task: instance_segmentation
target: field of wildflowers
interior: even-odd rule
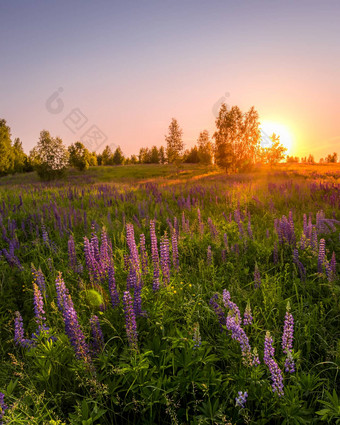
[[[340,423],[339,378],[340,356],[340,290],[337,260],[340,256],[340,185],[337,181],[338,169],[330,175],[319,167],[317,173],[279,168],[263,173],[226,176],[214,170],[187,168],[181,171],[149,166],[132,166],[103,168],[62,181],[47,184],[36,181],[34,176],[24,182],[8,178],[0,180],[0,357],[0,423],[9,424],[244,424],[291,424]]]

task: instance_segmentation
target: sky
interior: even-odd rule
[[[340,152],[340,2],[336,0],[271,0],[265,1],[251,0],[206,0],[113,1],[61,0],[9,1],[0,0],[0,118],[5,118],[14,137],[20,137],[26,153],[37,143],[41,129],[46,129],[54,136],[61,136],[66,146],[80,139],[92,150],[102,151],[106,143],[113,148],[120,145],[125,155],[137,154],[141,146],[165,145],[164,137],[173,116],[182,128],[185,147],[190,148],[195,144],[200,132],[206,129],[213,135],[219,104],[224,101],[230,106],[237,105],[245,112],[254,105],[262,122],[276,123],[290,133],[292,138],[289,154],[303,156],[313,153],[317,159],[334,151]]]

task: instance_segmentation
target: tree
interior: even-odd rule
[[[200,162],[199,153],[197,146],[195,146],[189,150],[186,150],[183,156],[184,162],[187,163],[198,163]]]
[[[23,150],[22,143],[18,137],[14,141],[13,148],[14,168],[14,172],[24,172],[27,164],[27,156],[24,152]]]
[[[163,146],[161,146],[159,150],[159,156],[160,162],[161,164],[165,164],[166,160],[165,150]]]
[[[118,146],[115,151],[112,158],[113,164],[118,165],[120,165],[124,163],[124,159],[125,159],[121,149],[120,146]]]
[[[69,146],[68,150],[69,154],[69,162],[71,166],[73,166],[81,171],[87,170],[89,168],[92,155],[84,145],[80,142],[77,142]]]
[[[314,156],[311,154],[309,154],[308,159],[308,161],[307,159],[308,163],[313,164],[315,164]]]
[[[271,137],[270,137],[272,141],[272,146],[269,147],[264,149],[264,152],[265,162],[271,165],[277,164],[278,163],[285,158],[285,153],[288,149],[281,144],[280,143],[280,136],[279,136],[274,133],[273,133]]]
[[[287,155],[286,159],[286,163],[299,163],[299,158],[297,157],[295,157]]]
[[[199,162],[203,163],[204,164],[212,164],[213,158],[213,145],[211,141],[210,142],[209,134],[207,130],[203,130],[205,131],[201,132],[197,141],[198,145],[198,154]]]
[[[6,120],[2,119],[0,121],[0,176],[8,174],[14,170],[14,154],[11,142],[11,138],[10,127],[6,125]]]
[[[111,149],[110,146],[107,145],[104,149],[101,155],[101,165],[113,165],[113,154]]]
[[[336,163],[337,161],[337,153],[335,152],[332,154],[327,155],[326,160],[327,163]]]
[[[159,159],[159,152],[157,147],[155,146],[154,145],[151,149],[150,156],[150,162],[154,164],[159,164],[160,160]]]
[[[182,152],[184,147],[184,144],[182,138],[183,131],[180,128],[178,123],[176,119],[173,117],[169,127],[168,135],[164,136],[167,144],[166,152],[169,163],[173,163],[181,159]]]
[[[259,150],[260,135],[258,114],[253,106],[247,113],[242,113],[239,107],[235,106],[228,110],[226,104],[222,103],[219,114],[216,120],[216,124],[217,130],[213,136],[215,140],[215,161],[220,167],[225,168],[226,172],[233,171],[233,172],[245,170],[255,163]]]
[[[40,178],[49,180],[63,175],[68,165],[68,153],[61,139],[57,137],[53,138],[48,131],[44,130],[40,134],[40,138],[37,145],[30,153],[30,157],[32,161],[34,168],[37,172]]]
[[[136,164],[138,163],[138,159],[136,155],[131,155],[130,159],[130,163],[132,164]]]

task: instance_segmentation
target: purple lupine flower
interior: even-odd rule
[[[56,286],[57,298],[57,304],[60,311],[63,311],[63,306],[64,298],[68,296],[69,294],[69,292],[62,277],[62,273],[60,272],[59,272],[55,282]]]
[[[98,237],[95,231],[95,229],[94,224],[92,224],[91,229],[92,229],[91,236],[91,244],[93,252],[94,257],[96,261],[99,261],[100,258],[99,243]]]
[[[92,342],[91,347],[92,345],[92,352],[94,356],[97,356],[103,350],[104,346],[104,339],[98,317],[96,315],[92,315],[90,319]]]
[[[245,332],[238,322],[238,316],[234,316],[229,314],[226,319],[226,326],[227,330],[231,331],[231,337],[239,342],[243,358],[245,365],[251,365],[251,347],[249,343],[249,340]]]
[[[318,262],[318,272],[321,273],[322,273],[324,264],[326,259],[325,252],[325,241],[324,239],[320,239],[319,245]]]
[[[0,392],[0,424],[2,425],[2,420],[6,410],[8,409],[8,407],[5,403],[4,398],[4,393]]]
[[[63,294],[62,307],[62,311],[65,327],[65,332],[68,337],[73,348],[75,352],[77,359],[82,360],[86,363],[91,364],[90,350],[85,340],[85,337],[81,329],[76,311],[74,308],[72,300],[70,295],[64,291]]]
[[[277,264],[278,260],[278,247],[277,242],[275,242],[273,252],[273,260],[274,264]]]
[[[128,248],[129,246],[130,258],[130,267],[132,266],[134,269],[137,275],[139,275],[140,271],[140,261],[138,251],[135,240],[134,232],[134,228],[132,224],[126,224],[126,228],[127,238],[126,237]]]
[[[201,344],[201,337],[200,332],[199,323],[195,323],[193,330],[193,337],[194,345],[194,349],[198,348]]]
[[[171,237],[172,245],[172,254],[173,266],[176,271],[179,271],[179,256],[178,249],[177,232],[175,227]]]
[[[225,249],[224,248],[221,252],[222,263],[223,262],[227,261],[226,260],[227,254],[227,250]]]
[[[238,395],[235,399],[236,403],[236,406],[240,407],[242,409],[244,408],[247,400],[248,394],[245,390],[244,394],[241,390],[240,392],[239,390]]]
[[[44,322],[46,321],[44,308],[42,295],[38,286],[34,281],[33,284],[33,296],[35,316],[35,319],[38,326],[38,332],[42,331],[40,330],[46,329]]]
[[[155,222],[154,220],[150,220],[150,228],[151,244],[151,248],[153,267],[153,290],[155,291],[159,289],[159,262],[158,247],[157,238],[155,230]]]
[[[282,373],[276,362],[273,357],[275,352],[273,345],[273,340],[268,330],[265,337],[264,350],[264,362],[268,367],[271,374],[272,384],[272,390],[277,393],[279,397],[284,396],[283,387],[283,380]]]
[[[208,223],[210,230],[211,235],[213,240],[217,239],[218,235],[219,234],[217,229],[215,225],[213,223],[212,219],[209,217],[207,221],[208,221]]]
[[[45,278],[40,268],[37,271],[33,264],[32,263],[31,269],[32,271],[33,280],[38,286],[43,295],[46,295],[46,289]]]
[[[253,320],[250,304],[248,301],[244,314],[243,321],[243,325],[251,325]]]
[[[111,301],[113,308],[117,307],[119,304],[119,296],[116,285],[114,273],[114,268],[113,264],[111,264],[108,269],[108,284]]]
[[[228,253],[229,251],[228,238],[226,233],[224,233],[223,238],[225,247],[227,251]]]
[[[255,288],[260,288],[261,284],[261,277],[260,272],[258,268],[257,263],[255,264],[254,279]]]
[[[212,307],[218,317],[221,330],[222,332],[224,326],[226,322],[226,317],[221,307],[217,302],[218,298],[218,294],[214,294],[211,298],[209,302],[209,303]]]
[[[109,241],[109,239],[106,231],[103,227],[101,235],[101,243],[99,251],[99,260],[97,260],[97,263],[100,270],[100,275],[103,280],[107,275],[107,271],[112,261],[112,247]]]
[[[249,216],[248,221],[247,232],[248,230],[248,235],[250,239],[253,239],[253,234],[251,225],[250,214]]]
[[[294,328],[294,319],[290,311],[290,305],[288,301],[287,308],[285,317],[283,333],[282,338],[282,347],[283,351],[286,355],[285,367],[285,371],[292,373],[295,371],[295,366],[294,361],[292,355],[293,342]]]
[[[45,226],[43,224],[42,229],[42,235],[43,241],[46,246],[49,246],[50,244],[49,237]]]
[[[146,248],[145,243],[145,236],[144,234],[140,234],[140,248],[141,262],[142,270],[143,274],[146,274],[148,269],[148,260]]]
[[[212,254],[211,247],[209,244],[207,251],[207,264],[210,265],[212,264]]]
[[[24,348],[29,347],[33,345],[33,343],[31,340],[24,338],[24,333],[23,320],[21,315],[17,310],[14,326],[14,340],[15,344]]]
[[[124,310],[125,314],[126,327],[126,331],[130,347],[135,350],[138,350],[138,341],[137,326],[135,314],[133,304],[132,298],[129,291],[125,291],[123,297]]]
[[[287,307],[287,309],[285,317],[283,334],[282,337],[282,348],[284,353],[288,355],[288,351],[291,351],[292,349],[294,330],[294,319],[291,313],[290,312],[290,306],[288,302]]]
[[[160,256],[161,267],[163,278],[164,285],[165,284],[169,284],[170,280],[170,262],[169,241],[166,232],[165,233],[161,239],[160,245],[160,249],[161,257]]]
[[[68,241],[68,248],[69,264],[72,270],[76,271],[77,265],[77,261],[75,247],[75,242],[72,233]]]
[[[253,353],[251,362],[251,366],[257,367],[260,363],[260,361],[258,353],[256,346],[253,351]]]
[[[230,292],[225,289],[224,288],[222,298],[223,296],[223,301],[225,308],[229,309],[232,315],[232,316],[237,317],[238,324],[239,323],[241,323],[241,316],[240,311],[237,305],[233,302],[231,300]]]
[[[269,361],[274,355],[275,350],[273,346],[273,340],[271,336],[269,331],[268,330],[265,337],[264,346],[264,362],[266,365]]]

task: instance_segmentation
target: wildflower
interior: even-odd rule
[[[321,273],[322,273],[324,264],[326,259],[325,252],[325,240],[323,239],[321,239],[319,245],[318,262],[318,272]]]
[[[244,314],[243,321],[243,325],[251,325],[253,320],[250,304],[248,301]]]
[[[158,247],[157,238],[155,230],[155,222],[154,220],[150,220],[150,228],[151,246],[151,250],[153,266],[154,270],[153,271],[153,290],[155,291],[159,289],[159,262]]]
[[[223,325],[225,325],[226,321],[226,317],[221,307],[217,302],[218,298],[218,294],[214,294],[211,298],[209,302],[210,306],[211,305],[215,312],[219,320],[219,322],[221,330],[223,330]]]
[[[238,392],[238,397],[235,398],[236,404],[236,406],[240,407],[241,409],[245,407],[245,404],[247,400],[248,394],[246,391],[244,393],[241,391]]]
[[[57,303],[59,308],[62,312],[65,326],[65,331],[75,352],[77,358],[82,360],[87,363],[92,363],[89,354],[89,348],[85,340],[85,337],[81,329],[79,322],[78,317],[71,298],[60,273],[59,274],[56,280],[57,298]]]
[[[42,295],[38,286],[36,283],[33,283],[34,309],[36,322],[38,326],[37,335],[38,333],[39,335],[42,330],[46,330],[47,331],[48,329],[44,323],[46,321],[44,308]]]
[[[130,347],[136,350],[138,349],[138,339],[136,319],[131,295],[130,295],[129,291],[125,291],[123,297],[124,308],[126,324],[126,331]]]
[[[176,271],[180,270],[179,269],[179,257],[178,248],[177,233],[175,227],[174,230],[172,234],[172,253],[173,265]]]
[[[4,399],[4,395],[1,391],[0,394],[0,424],[2,424],[2,420],[6,410],[8,409],[8,406],[5,404]]]
[[[272,381],[272,390],[277,393],[279,397],[284,395],[283,388],[283,378],[282,373],[276,362],[273,357],[275,350],[273,346],[273,340],[268,330],[265,337],[264,348],[264,362],[267,366],[270,372]]]
[[[293,340],[294,326],[294,320],[292,315],[290,312],[290,305],[288,301],[284,324],[284,328],[282,338],[282,346],[283,352],[287,355],[285,363],[285,371],[291,373],[295,372],[295,366],[294,361],[292,355]]]
[[[255,284],[255,288],[259,288],[261,285],[261,279],[260,272],[258,268],[257,264],[255,264],[254,279]]]
[[[90,320],[91,329],[92,341],[92,351],[94,355],[96,355],[100,353],[103,349],[104,345],[104,339],[102,331],[100,325],[98,317],[95,315],[93,315]]]
[[[111,301],[113,308],[114,308],[119,305],[119,296],[116,285],[114,274],[114,268],[113,264],[111,264],[108,269],[108,284]]]
[[[163,277],[163,280],[165,284],[169,284],[170,280],[170,263],[169,244],[169,240],[168,240],[166,232],[165,233],[161,239],[160,246],[161,256],[160,260],[161,264],[161,268]]]
[[[237,316],[237,320],[239,324],[241,321],[241,316],[240,311],[238,307],[235,303],[231,301],[230,297],[230,293],[225,288],[223,291],[223,301],[225,308],[227,308],[231,311],[232,315],[233,316]]]
[[[14,327],[15,331],[14,336],[14,340],[15,344],[24,348],[29,347],[33,345],[32,341],[24,338],[24,332],[23,321],[22,317],[18,311],[17,310],[16,315]]]
[[[142,234],[140,236],[140,244],[141,262],[142,270],[143,274],[145,274],[147,273],[148,261],[146,249],[145,244],[145,236],[146,235]]]
[[[73,235],[71,235],[68,241],[68,248],[69,264],[71,268],[71,269],[75,271],[77,266],[76,252],[75,249],[75,243]]]

